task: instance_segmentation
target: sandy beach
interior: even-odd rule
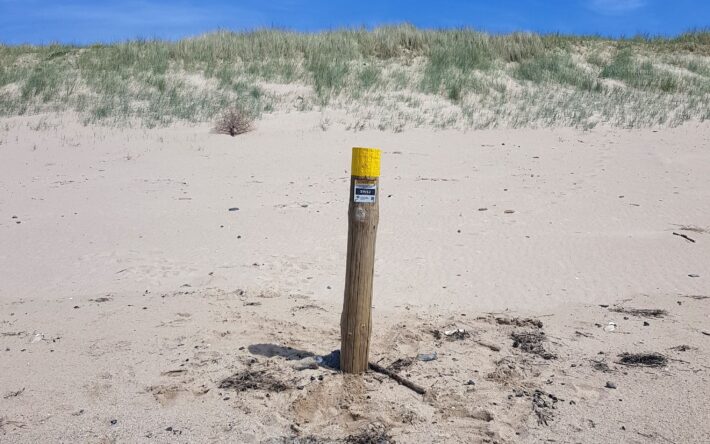
[[[71,113],[1,118],[0,129],[0,442],[349,442],[554,442],[701,443],[710,441],[710,189],[710,124],[690,121],[676,128],[624,129],[600,126],[588,131],[568,128],[464,130],[407,129],[403,132],[347,129],[344,117],[332,111],[325,129],[321,112],[266,114],[253,131],[235,138],[212,133],[210,124],[178,124],[156,129],[86,126]],[[372,360],[427,389],[423,397],[377,372],[354,378],[323,366],[299,370],[303,358],[326,355],[339,347],[345,265],[350,150],[354,145],[382,148],[380,216],[375,267]],[[436,360],[420,361],[416,355],[436,352]]]

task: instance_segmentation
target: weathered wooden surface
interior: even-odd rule
[[[367,370],[372,320],[371,312],[376,235],[379,218],[379,178],[375,176],[351,176],[348,217],[348,236],[346,274],[343,310],[341,320],[341,370],[347,373],[362,373]],[[355,187],[356,183],[366,185],[375,185],[375,195],[374,202],[355,202]],[[377,163],[377,174],[379,174],[379,157]]]

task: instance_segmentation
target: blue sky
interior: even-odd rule
[[[241,30],[272,26],[303,31],[310,31],[343,27],[373,26],[406,22],[429,28],[465,26],[496,33],[515,31],[525,31],[597,34],[616,36],[644,33],[654,35],[673,35],[695,28],[707,28],[710,24],[710,0],[488,0],[389,1],[367,0],[354,1],[318,0],[245,0],[239,1],[217,0],[131,0],[120,2],[96,0],[0,0],[0,42],[11,44],[60,42],[75,43],[109,42],[139,37],[174,39],[198,34],[219,28]]]

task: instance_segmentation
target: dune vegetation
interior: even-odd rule
[[[674,126],[689,120],[710,119],[710,32],[697,31],[670,38],[643,37],[612,39],[590,36],[541,35],[525,33],[493,35],[466,29],[448,30],[422,30],[406,25],[364,30],[344,30],[316,33],[300,33],[277,30],[263,30],[240,33],[222,31],[177,41],[141,40],[85,46],[72,45],[14,46],[0,45],[0,117],[51,112],[76,112],[85,124],[157,126],[179,121],[200,122],[213,120],[226,109],[238,108],[256,118],[270,112],[319,111],[341,116],[348,129],[375,128],[398,131],[409,127],[462,128],[573,126],[588,128],[603,124],[626,127]]]

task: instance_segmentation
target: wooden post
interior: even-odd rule
[[[343,310],[341,318],[341,348],[340,363],[342,372],[359,374],[367,371],[372,318],[371,312],[376,234],[379,217],[379,199],[378,192],[380,169],[380,150],[372,148],[353,148],[348,217],[348,235],[346,273]]]

